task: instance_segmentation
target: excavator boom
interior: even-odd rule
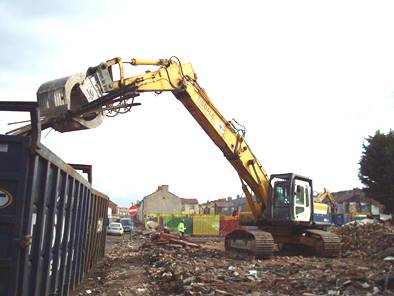
[[[214,105],[205,91],[197,82],[197,76],[192,68],[191,64],[183,64],[175,57],[169,59],[155,60],[147,60],[133,59],[129,62],[123,62],[118,58],[107,61],[105,64],[107,68],[100,66],[93,70],[105,72],[106,68],[112,77],[112,66],[119,66],[119,80],[112,82],[112,86],[109,92],[124,91],[137,95],[143,92],[154,92],[171,91],[174,95],[185,107],[221,151],[237,172],[239,176],[243,186],[249,206],[256,221],[260,221],[268,202],[269,190],[269,178],[258,160],[249,147],[244,138],[245,131],[237,128],[236,123],[228,122]],[[150,65],[159,66],[158,70],[131,77],[124,77],[124,63],[134,65]],[[250,190],[254,193],[257,202],[254,201]]]

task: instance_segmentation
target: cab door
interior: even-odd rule
[[[301,180],[295,179],[294,184],[294,196],[293,203],[294,209],[293,207],[294,213],[293,211],[294,217],[294,221],[298,221],[307,222],[311,220],[311,205],[312,207],[311,200],[311,187],[309,183]]]
[[[272,219],[275,221],[287,221],[291,220],[291,208],[289,194],[289,182],[284,182],[276,181],[274,187],[273,191],[272,214]]]

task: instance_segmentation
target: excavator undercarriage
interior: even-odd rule
[[[340,254],[341,246],[340,238],[336,234],[328,232],[322,229],[299,229],[295,230],[287,226],[283,227],[264,227],[260,230],[236,230],[228,234],[225,239],[225,247],[226,251],[233,252],[245,253],[258,258],[268,258],[273,255],[275,243],[279,250],[289,249],[293,250],[302,249],[303,254],[317,255],[323,257],[336,257]]]

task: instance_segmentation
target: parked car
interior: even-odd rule
[[[121,218],[120,221],[121,225],[122,224],[124,231],[125,232],[131,232],[132,230],[132,222],[130,218]]]
[[[118,235],[123,235],[124,231],[123,227],[121,223],[113,222],[109,224],[107,228],[107,234]]]

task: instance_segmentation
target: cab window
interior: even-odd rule
[[[306,207],[310,207],[309,206],[310,197],[308,187],[306,187],[305,190],[306,205]]]
[[[275,188],[275,206],[287,206],[290,204],[288,196],[288,191],[285,185],[276,185]]]
[[[299,205],[304,205],[305,196],[303,195],[305,195],[304,188],[303,186],[297,185],[296,192],[296,204]]]

